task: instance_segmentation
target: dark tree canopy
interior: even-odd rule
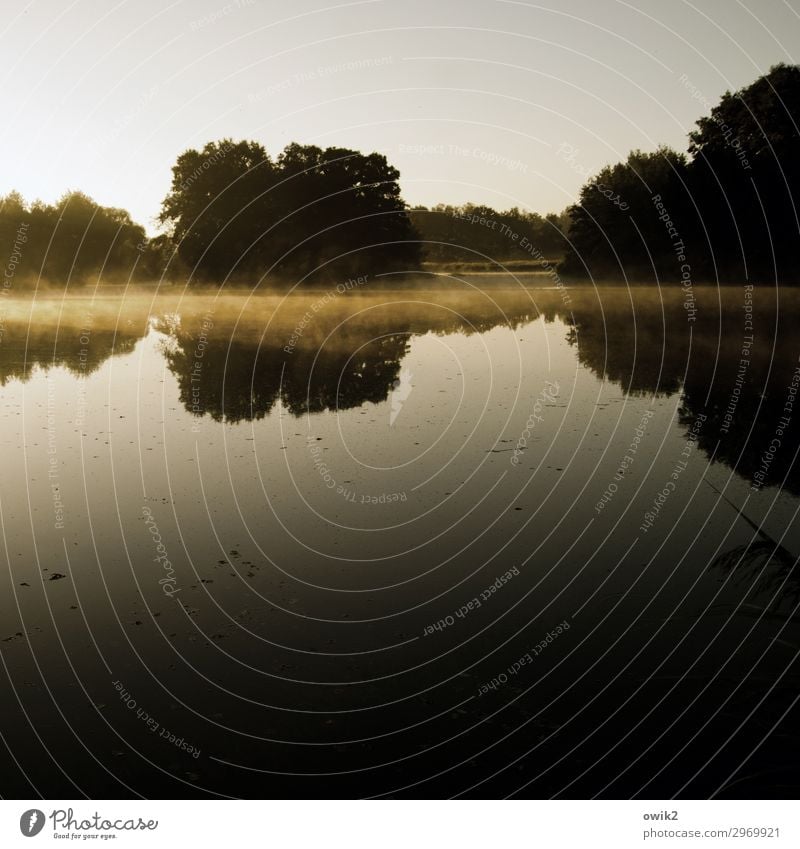
[[[228,139],[207,144],[201,151],[184,151],[173,168],[172,190],[163,203],[160,221],[168,226],[181,259],[190,267],[193,277],[216,280],[269,274],[303,280],[352,273],[365,274],[418,269],[420,248],[399,191],[399,172],[377,153],[366,155],[352,150],[290,144],[273,162],[260,144],[248,141],[234,142]]]
[[[709,229],[713,247],[723,274],[746,275],[755,282],[775,280],[796,282],[800,276],[800,260],[797,249],[800,230],[796,197],[800,188],[798,157],[800,149],[800,67],[779,65],[749,86],[735,93],[727,92],[709,116],[698,121],[696,130],[690,134],[692,156],[693,190],[700,196],[703,219]]]
[[[255,221],[263,223],[269,216],[269,189],[274,183],[275,168],[262,146],[255,142],[209,142],[201,151],[190,149],[180,155],[173,169],[172,189],[163,202],[159,221],[170,226],[171,234],[182,260],[192,268],[206,276],[220,278],[231,272],[237,261],[241,272],[257,270],[255,265],[256,255],[251,248],[258,226]]]
[[[689,152],[695,157],[700,155],[717,164],[741,164],[746,158],[745,171],[748,164],[754,167],[767,165],[772,167],[777,159],[790,166],[797,153],[798,131],[797,121],[800,116],[800,67],[780,64],[745,88],[735,93],[726,92],[709,116],[698,119],[696,130],[690,133]]]
[[[584,262],[595,277],[637,276],[648,273],[654,263],[660,274],[670,276],[676,266],[669,230],[659,217],[653,198],[661,194],[671,215],[680,219],[678,208],[668,208],[680,196],[686,176],[687,161],[685,156],[665,147],[653,153],[632,152],[624,163],[606,166],[582,188],[579,202],[569,209],[570,218],[569,237],[575,249],[567,264],[566,271],[579,274],[586,271]]]
[[[565,264],[567,272],[602,277],[681,279],[684,261],[676,261],[675,242],[663,217],[664,210],[683,244],[693,280],[746,280],[753,283],[800,282],[800,258],[797,247],[800,230],[796,200],[800,186],[798,155],[800,151],[800,67],[780,65],[739,92],[727,92],[709,115],[700,119],[689,137],[688,158],[664,148],[652,154],[632,153],[625,163],[606,168],[584,186],[579,201],[570,211],[572,248]],[[617,195],[629,204],[623,210],[615,199]],[[599,192],[598,184],[612,188],[610,193]]]

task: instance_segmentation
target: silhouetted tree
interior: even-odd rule
[[[163,203],[160,221],[168,225],[179,254],[198,278],[219,280],[231,275],[275,274],[298,277],[315,274],[372,273],[402,269],[416,270],[419,260],[419,245],[399,192],[398,173],[379,153],[366,155],[351,150],[290,144],[273,163],[260,144],[253,142],[224,140],[207,144],[202,151],[190,150],[182,154],[173,168],[172,190]]]
[[[663,146],[653,153],[632,152],[624,163],[606,166],[582,188],[578,204],[570,208],[571,223],[569,233],[573,248],[566,259],[564,273],[579,274],[589,272],[596,278],[628,276],[651,277],[654,272],[661,278],[679,277],[681,262],[676,261],[675,247],[688,234],[689,220],[686,215],[687,197],[685,187],[687,161],[685,156]],[[675,225],[672,233],[668,221]]]
[[[244,273],[258,270],[259,258],[253,246],[263,231],[264,222],[268,217],[269,192],[274,183],[275,167],[259,143],[244,141],[236,143],[226,139],[219,142],[210,142],[200,151],[190,149],[180,155],[173,169],[172,189],[163,202],[159,221],[168,224],[179,255],[195,274],[221,279],[234,270]]]
[[[800,229],[796,199],[800,185],[800,168],[797,163],[800,152],[800,67],[780,64],[739,92],[727,92],[708,117],[701,118],[690,137],[689,151],[692,155],[692,187],[710,235],[716,264],[722,277],[747,277],[754,282],[769,280],[796,281],[800,267],[797,246]],[[713,271],[710,261],[706,270]]]
[[[567,273],[616,278],[640,278],[654,270],[663,279],[682,279],[682,261],[676,262],[676,241],[684,242],[692,279],[795,282],[800,272],[797,244],[800,228],[795,199],[800,188],[798,157],[800,137],[800,67],[779,64],[752,84],[735,93],[727,92],[709,116],[700,119],[690,136],[689,159],[664,147],[653,154],[632,153],[625,163],[607,167],[583,187],[578,204],[570,208],[572,249],[564,266]],[[665,209],[679,236],[671,237],[663,215]],[[660,195],[662,207],[655,205],[652,195]]]

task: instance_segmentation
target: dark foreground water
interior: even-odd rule
[[[1,793],[10,797],[231,796],[276,797],[425,796],[788,797],[797,796],[799,601],[800,411],[800,299],[793,294],[735,288],[683,291],[516,289],[478,280],[457,291],[339,292],[335,288],[287,297],[149,295],[1,302],[0,651]]]

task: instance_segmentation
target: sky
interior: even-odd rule
[[[725,91],[739,89],[779,62],[796,62],[800,56],[800,0],[633,0],[546,0],[353,0],[346,2],[251,0],[3,0],[0,22],[1,76],[6,105],[2,125],[0,194],[16,189],[27,198],[53,201],[69,189],[81,189],[103,205],[124,207],[153,234],[160,205],[170,186],[172,164],[183,150],[225,137],[256,139],[275,157],[289,141],[381,152],[400,170],[403,196],[411,204],[476,202],[540,212],[559,211],[574,200],[587,175],[625,157],[630,149],[654,150],[661,143],[685,150],[687,133]]]

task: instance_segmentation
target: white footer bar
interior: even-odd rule
[[[0,801],[0,847],[82,844],[179,849],[258,847],[325,849],[514,849],[521,847],[540,849],[623,849],[636,846],[779,848],[800,847],[800,805],[792,801],[408,801],[38,801]]]

